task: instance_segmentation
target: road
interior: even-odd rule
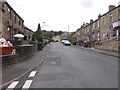
[[[25,87],[24,86],[25,81],[30,80],[28,81],[29,83],[28,88],[117,88],[118,86],[118,58],[116,57],[106,55],[79,48],[81,47],[68,46],[64,46],[60,43],[55,43],[47,46],[46,51],[45,57],[42,65],[33,70],[34,71],[36,72],[35,76],[31,78],[29,77],[28,77],[30,73],[26,75],[19,80],[20,84],[19,83],[16,85],[16,89],[17,88]]]

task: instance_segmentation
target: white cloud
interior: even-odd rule
[[[94,1],[92,0],[82,0],[81,3],[82,7],[86,8],[90,8],[89,9],[93,7]]]
[[[68,24],[70,27],[70,31],[74,31],[78,28],[80,27],[83,22],[89,22],[90,19],[97,19],[99,13],[103,14],[106,13],[108,10],[108,5],[113,4],[117,5],[119,0],[33,0],[35,1],[31,0],[7,0],[10,4],[20,16],[24,19],[25,23],[25,25],[35,31],[37,28],[37,24],[40,23],[42,27],[42,22],[46,22],[46,29],[51,30],[49,29],[56,30],[62,30],[67,31]]]

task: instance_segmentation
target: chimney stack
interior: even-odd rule
[[[99,14],[98,17],[99,19],[101,16],[101,14]]]
[[[109,11],[115,8],[117,6],[113,5],[109,5]]]
[[[90,22],[91,24],[93,21],[93,19],[91,19]]]

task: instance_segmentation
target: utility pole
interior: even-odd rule
[[[69,24],[68,26],[68,33],[69,31]]]
[[[68,30],[67,39],[69,36],[69,24],[68,26]]]

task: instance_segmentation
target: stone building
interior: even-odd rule
[[[90,38],[90,43],[91,45],[89,46],[94,47],[95,47],[95,45],[98,41],[99,43],[100,37],[100,22],[99,17],[97,20],[90,22],[90,28],[89,32],[90,30],[89,34]]]
[[[24,36],[24,40],[31,41],[33,36],[33,34],[34,32],[30,29],[28,27],[24,26],[24,33],[23,33],[25,37]]]
[[[84,23],[76,32],[80,31],[79,32],[79,36],[76,37],[79,37],[79,41],[80,45],[84,46],[84,42],[85,43],[89,44],[86,46],[90,47],[94,47],[95,43],[96,42],[100,40],[99,33],[100,35],[100,30],[99,26],[100,28],[99,23],[99,19],[98,19],[94,21],[92,20],[90,20],[90,23],[85,23],[87,24]]]
[[[112,5],[109,6],[109,11],[100,17],[100,36],[101,38],[100,39],[103,43],[105,41],[114,39],[116,36],[116,32],[114,32],[113,27],[113,23],[118,22],[118,11],[120,10],[118,10],[120,6],[116,7]]]
[[[70,33],[65,31],[64,33],[60,35],[61,39],[61,40],[68,39]]]
[[[1,32],[2,37],[6,39],[7,40],[14,40],[14,34],[19,33],[23,34],[24,30],[24,21],[14,10],[7,2],[1,2],[2,7],[1,5],[2,8],[1,15],[1,19],[2,23],[0,27],[1,29],[2,27]]]
[[[118,48],[120,47],[119,45],[120,41],[119,36],[120,38],[120,32],[119,28],[115,28],[118,27],[119,27],[119,22],[120,18],[119,20],[120,12],[120,6],[119,4],[116,8],[114,5],[110,5],[109,7],[109,11],[103,15],[101,16],[100,17],[100,38],[101,42],[100,42],[101,44],[100,45],[96,45],[95,48],[103,49],[106,50],[115,51],[119,51]]]
[[[75,32],[77,33],[79,30],[79,35],[76,34],[79,40],[80,44],[78,45],[84,46],[86,42],[88,45],[86,46],[91,47],[93,47],[101,49],[109,50],[114,51],[118,51],[120,40],[120,6],[119,4],[116,8],[114,5],[110,5],[109,7],[109,11],[106,13],[102,15],[100,15],[99,14],[98,19],[94,20],[96,21],[90,20],[90,23],[83,23],[83,25],[81,25],[81,27]]]
[[[59,41],[61,41],[61,37],[58,35],[59,36],[54,36],[51,38],[55,41],[61,42]]]

